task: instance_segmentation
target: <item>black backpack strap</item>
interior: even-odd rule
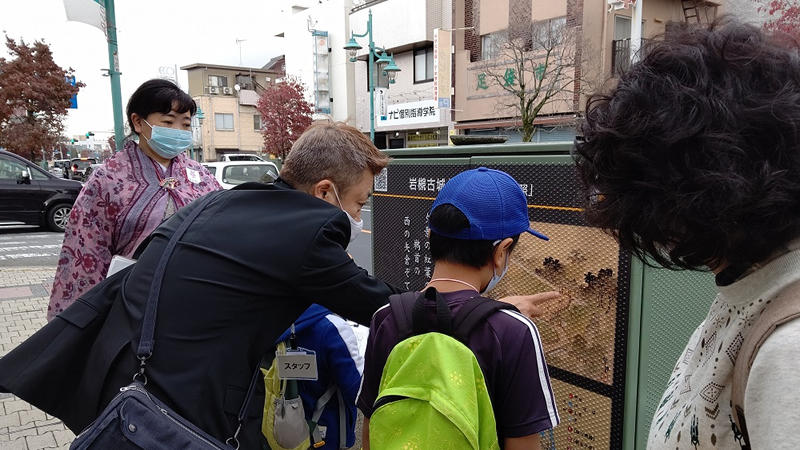
[[[519,311],[516,307],[511,304],[481,297],[475,297],[466,301],[461,307],[453,319],[453,331],[452,335],[466,345],[470,333],[476,326],[498,310],[508,310]]]
[[[390,308],[398,329],[400,342],[414,334],[413,313],[414,306],[417,300],[423,294],[416,292],[405,292],[400,294],[390,295],[389,300]]]
[[[435,288],[428,288],[423,293],[411,292],[390,296],[390,306],[398,328],[399,342],[411,336],[433,331],[452,335],[453,325],[453,319],[447,302]],[[436,309],[436,316],[435,323],[431,321],[425,311],[425,304],[427,300],[435,301]]]
[[[412,315],[412,321],[415,335],[433,331],[448,335],[452,335],[453,329],[453,317],[449,305],[442,295],[434,287],[429,287],[423,293],[423,295],[418,297],[415,303]],[[429,315],[426,311],[425,305],[427,301],[431,301],[435,302],[435,321],[431,321]]]

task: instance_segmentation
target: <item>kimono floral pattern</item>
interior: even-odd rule
[[[165,219],[179,208],[208,193],[221,189],[215,178],[201,165],[182,154],[172,160],[166,170],[143,152],[134,141],[129,141],[123,150],[109,159],[91,175],[76,200],[69,217],[46,317],[50,320],[73,303],[79,297],[104,278],[114,255],[131,257],[140,243]]]

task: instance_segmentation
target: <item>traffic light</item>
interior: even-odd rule
[[[75,144],[77,141],[78,140],[74,138],[73,137],[70,141],[71,144]]]
[[[92,136],[96,135],[92,132],[90,131],[85,134],[85,135],[87,139],[91,136]]]

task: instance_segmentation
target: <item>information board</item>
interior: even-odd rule
[[[375,179],[373,221],[374,268],[377,277],[404,289],[421,290],[430,278],[433,268],[429,250],[427,221],[430,208],[436,195],[447,180],[464,170],[484,166],[506,171],[516,179],[527,197],[531,226],[549,236],[551,241],[544,241],[524,233],[512,255],[509,271],[504,279],[489,295],[493,298],[555,290],[563,294],[561,299],[546,306],[544,315],[535,320],[543,344],[562,424],[543,438],[543,448],[574,449],[622,448],[625,373],[630,275],[630,256],[620,250],[614,239],[597,228],[590,227],[584,222],[578,181],[574,167],[566,158],[549,158],[521,157],[510,163],[497,164],[501,159],[459,158],[428,160],[396,160]]]

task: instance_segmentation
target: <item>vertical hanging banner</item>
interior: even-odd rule
[[[64,6],[66,12],[67,20],[84,23],[91,25],[98,28],[107,34],[106,14],[104,5],[102,0],[63,0]]]
[[[387,121],[387,111],[388,107],[387,100],[388,89],[383,87],[376,87],[375,92],[377,104],[375,108],[376,120],[379,121]]]
[[[331,62],[330,53],[330,41],[328,31],[312,30],[312,35],[314,42],[313,50],[314,52],[314,60],[313,64],[314,70],[314,107],[316,113],[331,114],[331,104],[330,100],[331,96],[330,77],[331,72],[330,67]]]
[[[434,67],[433,96],[439,108],[449,109],[451,106],[451,73],[452,69],[451,64],[451,32],[444,30],[434,29],[433,62]]]
[[[433,66],[434,70],[433,79],[433,97],[434,101],[438,101],[439,95],[439,68],[438,64],[439,60],[439,36],[440,28],[433,29]]]
[[[75,94],[71,96],[69,109],[76,109],[78,108],[77,101],[77,94]],[[76,80],[75,76],[66,76],[66,82],[70,84],[71,86],[75,86],[76,82]]]

